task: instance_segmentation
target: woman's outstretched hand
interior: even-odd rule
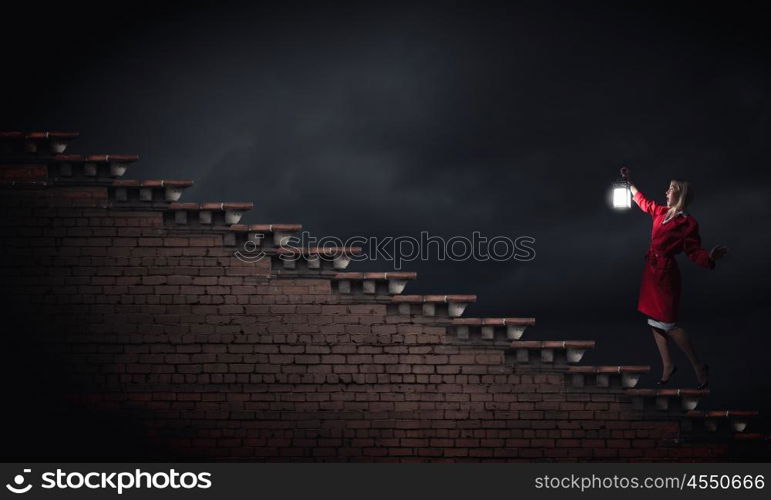
[[[728,248],[720,245],[713,247],[709,254],[709,258],[714,262],[715,262],[724,257],[728,252]]]

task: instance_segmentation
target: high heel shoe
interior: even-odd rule
[[[703,383],[700,383],[697,387],[698,390],[704,389],[708,387],[709,383],[709,365],[705,364],[704,367],[704,373],[705,379]]]
[[[668,383],[672,376],[677,370],[677,366],[675,365],[667,378],[668,379],[660,379],[657,383],[657,385],[664,385]]]

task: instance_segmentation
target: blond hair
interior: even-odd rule
[[[678,179],[672,179],[670,184],[674,186],[674,192],[673,205],[668,209],[667,218],[670,218],[679,212],[684,211],[690,204],[693,200],[693,190],[690,185],[686,180]]]

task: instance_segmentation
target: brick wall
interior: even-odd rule
[[[735,440],[732,433],[706,434],[684,414],[675,395],[666,410],[654,406],[667,398],[635,396],[622,386],[621,374],[570,373],[571,362],[560,347],[517,349],[517,343],[538,338],[537,326],[529,328],[522,340],[512,341],[503,329],[458,331],[458,323],[440,303],[432,315],[423,314],[420,303],[401,308],[388,294],[343,290],[328,265],[287,269],[273,256],[250,264],[237,259],[223,228],[179,225],[162,204],[151,208],[115,203],[111,187],[28,183],[36,174],[24,171],[2,189],[1,287],[7,328],[4,368],[11,422],[17,428],[3,458],[181,459],[282,461],[543,460],[729,460],[768,456],[767,440]]]

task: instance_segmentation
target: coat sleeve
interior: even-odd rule
[[[709,252],[705,249],[701,247],[701,241],[698,224],[694,221],[688,225],[683,236],[683,251],[691,261],[703,268],[714,269],[715,263],[709,256]]]
[[[642,210],[652,216],[655,215],[661,211],[667,209],[662,205],[658,204],[651,200],[647,199],[639,189],[638,189],[636,193],[633,198],[635,202],[639,207]]]

